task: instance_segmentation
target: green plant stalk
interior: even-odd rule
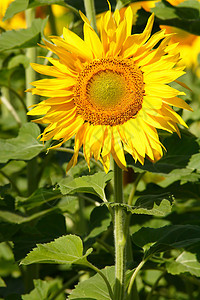
[[[27,167],[27,185],[28,195],[30,195],[37,189],[38,183],[37,176],[38,172],[37,167],[37,158],[34,158],[28,162]],[[26,293],[30,292],[34,286],[33,283],[33,279],[35,279],[39,278],[39,264],[35,264],[25,267],[24,278],[25,289]],[[26,89],[32,87],[30,84],[33,80],[34,82],[36,77],[35,72],[29,64],[29,66],[26,70],[25,74],[26,78]],[[27,27],[30,27],[35,17],[35,10],[36,9],[32,8],[31,9],[27,9],[25,12],[26,23]],[[34,48],[28,48],[26,51],[26,55],[29,59],[31,63],[36,62],[36,47],[32,47]],[[36,101],[36,97],[34,96],[30,93],[26,93],[26,105],[29,106],[33,105]]]
[[[84,0],[84,4],[87,18],[88,18],[91,23],[91,25],[96,32],[97,32],[96,19],[96,14],[95,9],[94,0]]]
[[[127,261],[133,261],[133,257],[131,243],[129,231],[129,227],[132,214],[131,213],[127,213],[125,216],[124,227],[124,233],[126,237],[127,235],[127,242],[126,253]],[[139,182],[145,172],[140,174],[139,174],[136,179],[132,186],[132,189],[129,196],[127,204],[131,206],[133,201],[134,196]],[[129,298],[132,299],[133,299],[134,296],[134,300],[139,300],[139,297],[137,289],[136,283],[135,280],[129,292]]]
[[[25,72],[26,78],[26,89],[33,87],[29,84],[34,81],[36,77],[35,72],[30,65],[26,68],[26,74]],[[25,12],[26,23],[27,27],[30,27],[35,17],[35,9],[33,8],[29,9],[28,8]],[[26,51],[26,55],[30,61],[31,63],[36,62],[37,52],[36,47],[31,47],[33,48],[28,48]],[[26,104],[28,107],[36,103],[36,97],[30,93],[27,93],[26,96]]]
[[[115,276],[114,299],[117,300],[123,300],[124,298],[124,294],[125,272],[125,258],[126,244],[126,240],[127,236],[125,235],[124,234],[124,217],[125,213],[119,203],[123,203],[123,198],[122,175],[122,171],[114,161],[114,197],[115,203],[120,205],[115,206],[114,209],[114,230],[115,252]]]
[[[47,8],[49,16],[49,22],[51,30],[51,34],[54,35],[58,35],[57,32],[56,24],[54,15],[50,4]]]
[[[138,273],[145,263],[147,259],[143,260],[142,260],[139,265],[138,265],[133,273],[128,287],[127,296],[127,300],[132,300],[131,292],[132,290],[133,285],[135,281],[135,279]]]

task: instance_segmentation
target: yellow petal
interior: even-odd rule
[[[119,166],[121,168],[126,168],[126,163],[124,154],[124,150],[123,150],[120,137],[116,127],[115,125],[113,128],[112,126],[112,148],[111,152],[116,162]]]
[[[85,41],[92,51],[94,55],[95,58],[101,58],[103,55],[103,47],[101,42],[98,36],[91,26],[86,23],[84,25],[84,37]]]
[[[163,102],[169,104],[169,105],[177,107],[191,111],[193,111],[193,109],[182,99],[178,97],[175,97],[171,98],[167,98],[163,99]]]
[[[151,96],[157,96],[161,97],[166,98],[174,97],[178,95],[185,95],[185,93],[183,92],[181,92],[167,85],[161,84],[150,83],[146,82],[145,87],[145,89],[146,95]]]

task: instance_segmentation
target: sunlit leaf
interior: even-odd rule
[[[79,283],[72,292],[69,297],[69,300],[73,300],[71,299],[78,300],[90,300],[88,299],[95,300],[110,300],[109,292],[105,283],[101,276],[97,274],[88,279]],[[106,277],[112,288],[113,288],[115,280],[115,270],[114,266],[110,266],[112,267],[106,267],[105,269],[101,270],[102,272]]]
[[[5,163],[9,161],[10,160],[29,160],[36,156],[42,151],[45,149],[42,143],[38,142],[37,138],[40,133],[40,131],[38,125],[32,123],[28,123],[24,125],[23,125],[21,129],[20,128],[18,137],[10,139],[0,139],[0,161],[1,163]]]
[[[125,209],[133,214],[141,214],[157,216],[165,216],[170,213],[172,209],[173,201],[172,197],[168,194],[163,194],[165,195],[146,195],[139,198],[137,200],[134,206],[131,206],[127,204],[111,203],[104,203],[108,206],[114,207],[119,205]]]
[[[44,300],[52,298],[55,294],[56,292],[62,288],[62,283],[59,279],[44,281],[37,279],[38,280],[34,280],[34,284],[35,288],[28,294],[22,295],[22,299],[25,300],[35,300],[37,299]],[[61,293],[60,295],[55,298],[58,300],[65,300],[66,298],[64,295],[64,293]]]
[[[179,255],[175,261],[171,261],[167,262],[166,267],[168,272],[173,275],[178,275],[182,273],[186,273],[186,272],[198,277],[200,277],[200,262],[197,260],[196,255],[196,254],[184,251],[184,252]]]
[[[47,22],[48,18],[42,19],[38,19],[33,20],[31,27],[24,29],[14,30],[3,32],[0,37],[0,52],[2,52],[6,50],[17,49],[22,49],[31,47],[35,47],[37,44],[41,39],[42,33]]]
[[[32,250],[26,257],[26,258],[22,260],[21,264],[28,265],[34,263],[46,263],[61,264],[65,264],[69,265],[76,264],[88,266],[87,257],[92,251],[91,248],[87,250],[86,254],[83,255],[83,245],[80,237],[73,235],[67,235],[61,237],[57,239],[52,242],[45,244],[38,244],[37,247]]]
[[[11,3],[10,4],[7,9],[3,19],[3,21],[6,21],[7,19],[12,18],[15,14],[25,10],[28,6],[29,0],[16,0]]]
[[[113,173],[111,172],[110,171],[107,175],[103,172],[99,172],[93,175],[83,176],[82,177],[73,179],[68,177],[59,182],[59,187],[63,195],[75,193],[90,193],[94,194],[98,196],[102,199],[105,199],[105,195],[104,190],[106,183],[112,179]]]

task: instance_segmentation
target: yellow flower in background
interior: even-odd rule
[[[159,27],[162,29],[166,29],[166,33],[170,34],[172,33],[176,33],[174,34],[176,35],[172,36],[171,43],[179,43],[179,44],[177,48],[177,54],[179,51],[181,59],[180,64],[184,65],[189,68],[197,68],[199,64],[198,61],[198,56],[200,53],[200,37],[196,35],[194,35],[188,32],[175,27],[163,25]],[[131,4],[132,9],[136,15],[138,8],[139,10],[142,6],[146,11],[150,11],[151,8],[155,7],[156,3],[161,1],[159,0],[155,1],[141,1],[134,3]],[[168,0],[168,1],[171,5],[176,6],[181,3],[185,1],[186,0]]]
[[[189,68],[192,68],[197,67],[198,63],[198,56],[200,53],[200,37],[189,33],[181,29],[170,26],[161,26],[160,25],[161,29],[166,29],[166,33],[170,34],[173,33],[177,33],[172,37],[171,42],[174,43],[179,43],[177,49],[180,54],[181,59],[180,64],[184,65]]]
[[[47,58],[52,65],[48,66],[33,63],[32,67],[39,73],[55,77],[51,79],[43,79],[31,83],[36,87],[28,90],[35,94],[48,97],[30,111],[28,115],[45,115],[34,122],[48,124],[41,136],[41,140],[46,141],[52,138],[60,142],[51,148],[59,147],[75,135],[74,155],[68,165],[67,170],[76,164],[80,147],[83,146],[84,155],[89,167],[91,157],[101,161],[107,173],[110,166],[110,156],[112,155],[119,167],[126,169],[124,151],[130,153],[135,160],[143,164],[145,156],[152,161],[159,159],[163,154],[156,128],[179,133],[177,123],[187,126],[182,119],[170,106],[174,106],[191,110],[187,103],[177,96],[185,94],[167,85],[184,74],[183,67],[175,67],[180,57],[175,51],[177,44],[169,46],[170,36],[165,34],[165,30],[161,30],[150,37],[154,19],[153,14],[149,19],[145,29],[141,34],[131,35],[133,12],[128,6],[122,19],[117,9],[113,15],[110,10],[101,18],[100,31],[100,39],[91,26],[86,17],[81,14],[84,21],[84,40],[68,29],[64,28],[62,37],[52,37],[52,43],[44,41],[45,48],[55,53],[59,58]],[[159,43],[158,48],[152,48]]]
[[[22,28],[26,28],[26,24],[24,14],[23,12],[17,14],[9,20],[3,21],[3,18],[8,7],[14,0],[1,0],[0,3],[0,27],[1,27],[5,30],[9,30]]]
[[[26,26],[25,13],[23,12],[18,13],[12,17],[12,18],[5,21],[3,21],[3,18],[5,14],[8,7],[14,0],[1,0],[0,3],[0,27],[1,27],[5,30],[9,30],[16,29],[14,30],[20,29],[28,27]],[[62,20],[62,18],[69,10],[66,8],[62,6],[58,5],[51,5],[52,11],[55,17],[55,21],[57,26],[58,32],[58,34],[61,34],[60,29],[62,27],[64,20]],[[41,6],[36,8],[36,18],[45,18],[47,14],[46,8],[45,6]],[[48,22],[46,27],[44,31],[45,35],[47,35],[51,34],[51,30],[49,22]]]

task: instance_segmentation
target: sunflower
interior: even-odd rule
[[[46,141],[52,138],[59,142],[50,148],[59,147],[68,140],[75,136],[74,154],[67,167],[67,171],[77,163],[79,149],[83,146],[84,157],[89,167],[91,157],[101,161],[107,173],[109,169],[111,154],[120,168],[126,169],[125,151],[131,154],[134,160],[143,164],[145,157],[154,162],[163,155],[162,146],[158,136],[157,129],[162,129],[171,133],[176,132],[180,135],[177,123],[187,127],[184,121],[170,106],[191,110],[187,103],[177,96],[185,94],[175,89],[168,84],[184,74],[183,67],[176,67],[179,57],[175,50],[177,44],[169,45],[171,35],[165,34],[165,30],[161,30],[150,37],[154,19],[153,13],[150,17],[144,30],[141,34],[131,34],[133,17],[132,10],[128,6],[122,18],[117,9],[113,15],[110,8],[102,17],[100,28],[100,39],[90,25],[88,19],[81,13],[84,24],[84,40],[68,29],[64,28],[63,37],[52,37],[51,42],[44,41],[46,49],[50,50],[56,54],[58,58],[47,58],[52,66],[45,66],[33,63],[32,67],[39,73],[55,77],[51,79],[42,79],[31,83],[35,88],[27,90],[35,94],[48,97],[30,111],[28,115],[45,115],[33,122],[48,124],[41,136],[41,141]]]

